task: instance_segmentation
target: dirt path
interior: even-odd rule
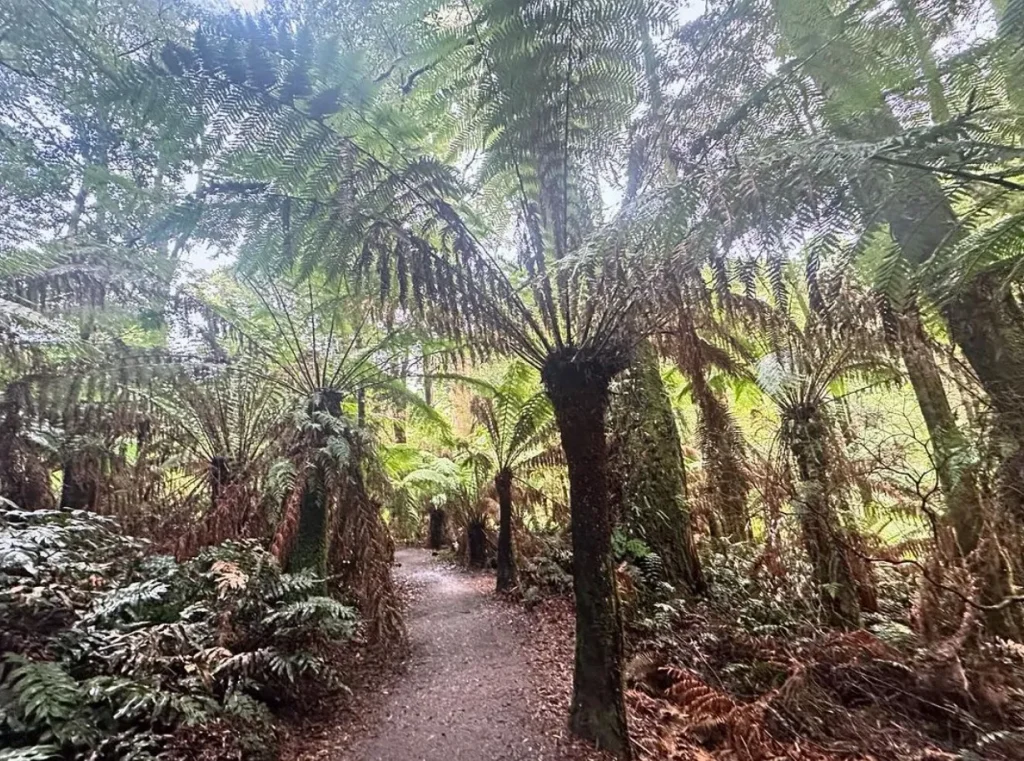
[[[530,703],[532,693],[529,661],[521,646],[522,628],[514,609],[493,603],[488,594],[494,579],[489,576],[473,576],[439,565],[426,550],[404,549],[396,552],[396,576],[413,590],[413,601],[406,616],[412,651],[403,675],[392,684],[368,716],[361,717],[362,730],[351,733],[345,746],[306,756],[342,761],[554,761],[563,757],[555,732],[546,735],[531,716]]]

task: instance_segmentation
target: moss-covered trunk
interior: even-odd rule
[[[330,520],[329,564],[328,571],[340,591],[356,600],[363,619],[368,640],[373,644],[385,647],[401,646],[406,640],[397,592],[391,574],[394,551],[393,541],[381,516],[380,506],[368,493],[363,473],[363,444],[358,432],[350,431],[347,437],[352,454],[339,480],[340,493]]]
[[[514,553],[512,526],[512,471],[506,468],[500,471],[495,477],[494,481],[499,503],[499,526],[497,548],[497,575],[496,586],[498,591],[506,591],[514,587],[517,582],[517,577]]]
[[[830,497],[827,449],[827,426],[820,409],[813,405],[807,404],[788,411],[783,422],[786,438],[797,466],[799,475],[798,494],[795,502],[805,547],[812,565],[814,580],[819,589],[822,606],[827,620],[832,625],[847,628],[860,627],[860,609],[856,582],[844,543],[844,534]]]
[[[693,539],[691,520],[686,498],[681,444],[670,401],[661,376],[657,353],[652,345],[646,343],[640,346],[633,364],[619,384],[611,407],[610,422],[610,471],[613,477],[620,524],[630,536],[640,538],[660,557],[667,581],[698,593],[704,590],[705,584]]]
[[[744,463],[745,448],[742,435],[728,409],[709,387],[702,371],[690,375],[692,394],[698,410],[700,446],[712,501],[716,511],[713,517],[721,527],[721,534],[732,541],[743,541],[751,538],[748,505],[750,486]]]
[[[576,609],[576,639],[573,696],[569,726],[575,734],[623,758],[631,756],[623,693],[622,672],[623,645],[621,622],[611,549],[611,505],[609,500],[607,449],[605,426],[609,385],[614,372],[599,364],[554,357],[547,362],[542,372],[542,378],[551,399],[569,472],[573,555],[573,574]]]
[[[311,569],[320,577],[326,574],[329,549],[329,527],[328,522],[331,496],[329,491],[332,475],[325,472],[322,465],[309,463],[309,472],[305,480],[302,493],[295,545],[288,558],[288,571]],[[341,395],[334,390],[323,389],[311,406],[310,412],[325,412],[337,419],[341,417]],[[326,442],[322,431],[305,444],[310,451],[321,448]]]

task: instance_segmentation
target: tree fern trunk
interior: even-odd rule
[[[829,496],[830,489],[826,448],[827,427],[819,409],[811,405],[804,405],[789,412],[784,423],[787,439],[799,472],[798,493],[796,503],[804,544],[812,566],[814,579],[820,591],[822,607],[829,624],[845,628],[860,627],[860,609],[854,573],[843,545],[844,533]]]
[[[717,523],[723,536],[733,541],[744,541],[751,538],[748,507],[747,503],[750,485],[744,466],[744,449],[742,436],[725,405],[707,385],[701,372],[691,375],[692,392],[699,414],[701,455],[705,462],[713,500],[718,510],[711,522]]]
[[[319,473],[318,476],[307,479],[301,501],[295,545],[288,557],[288,572],[311,570],[318,576],[323,576],[326,572],[328,545],[327,538],[327,497]]]
[[[486,564],[486,533],[484,523],[482,518],[478,518],[470,521],[467,526],[466,530],[467,536],[467,550],[468,562],[471,567],[478,568],[483,568]]]
[[[576,606],[576,639],[573,695],[570,724],[574,733],[623,758],[631,756],[624,702],[621,666],[623,655],[622,631],[611,549],[611,506],[609,501],[605,423],[610,379],[614,373],[596,364],[587,364],[554,358],[545,365],[542,376],[553,406],[569,471],[573,556],[573,575]]]
[[[0,403],[0,496],[10,500],[25,510],[49,509],[53,508],[53,497],[50,487],[48,470],[34,453],[30,451],[22,436],[22,395],[26,393],[23,383],[11,383],[7,388]]]
[[[63,463],[60,506],[78,510],[92,510],[95,506],[97,487],[95,478],[89,471],[89,464],[82,455],[75,456],[67,456]]]
[[[695,592],[704,591],[705,584],[694,544],[690,514],[687,506],[681,444],[670,401],[662,380],[656,350],[649,344],[642,344],[627,376],[622,382],[612,406],[610,424],[612,445],[610,470],[616,483],[615,492],[619,506],[619,521],[629,535],[642,539],[661,559],[666,580]]]
[[[331,496],[329,489],[330,478],[320,465],[310,465],[311,472],[305,481],[301,500],[295,547],[289,555],[288,566],[289,571],[312,569],[319,576],[326,576],[329,548],[329,528],[328,521]],[[323,389],[313,404],[311,411],[325,412],[335,418],[341,418],[341,394],[331,389]],[[312,458],[312,449],[325,446],[324,433],[318,433],[314,440],[305,445],[311,449],[306,455]]]
[[[444,510],[437,508],[431,508],[429,515],[428,538],[428,547],[433,550],[440,550],[444,544],[445,525],[446,515]]]
[[[497,548],[497,577],[496,586],[498,591],[507,591],[516,585],[517,577],[512,534],[512,472],[506,468],[499,472],[494,479],[499,505],[499,528]]]

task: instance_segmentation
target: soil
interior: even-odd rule
[[[564,683],[566,671],[540,673],[544,667],[531,643],[531,629],[537,623],[517,605],[502,602],[494,593],[494,576],[488,573],[469,573],[440,563],[428,550],[404,549],[396,551],[396,580],[410,599],[406,617],[410,643],[409,657],[389,679],[377,670],[361,686],[354,685],[354,698],[327,716],[308,721],[289,743],[283,758],[340,761],[574,761],[597,757],[570,740],[565,724],[568,710],[566,689],[551,690],[552,682]]]

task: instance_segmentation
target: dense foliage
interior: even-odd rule
[[[832,642],[878,661],[935,657],[963,687],[918,698],[973,707],[996,662],[1012,674],[996,688],[999,720],[976,712],[943,747],[974,754],[981,737],[1020,724],[1017,662],[1003,652],[1024,640],[1024,294],[1021,283],[1024,4],[1017,0],[730,0],[680,7],[659,0],[269,1],[245,12],[198,2],[43,0],[0,7],[0,496],[4,501],[4,732],[21,746],[110,755],[115,736],[155,753],[192,724],[263,721],[258,701],[326,668],[310,655],[359,616],[369,645],[394,652],[404,634],[390,569],[395,538],[451,546],[472,566],[496,565],[497,587],[537,604],[549,593],[574,595],[576,626],[571,730],[623,758],[632,755],[623,664],[637,649],[685,653],[699,618],[771,640],[738,651],[820,657]],[[671,670],[660,675],[736,714],[727,732],[738,748],[752,713],[696,677]],[[757,736],[775,754],[813,732],[804,725]],[[724,684],[763,708],[779,683]]]
[[[352,637],[356,627],[356,610],[321,594],[323,581],[309,573],[284,574],[274,557],[251,543],[225,543],[184,562],[150,552],[143,541],[125,537],[114,521],[82,511],[21,511],[7,506],[0,516],[0,607],[5,623],[2,646],[5,654],[0,702],[5,759],[54,758],[154,758],[169,749],[182,748],[206,729],[224,725],[233,729],[220,757],[272,757],[272,723],[268,705],[278,705],[306,684],[326,685],[338,678],[324,656],[330,643]]]

